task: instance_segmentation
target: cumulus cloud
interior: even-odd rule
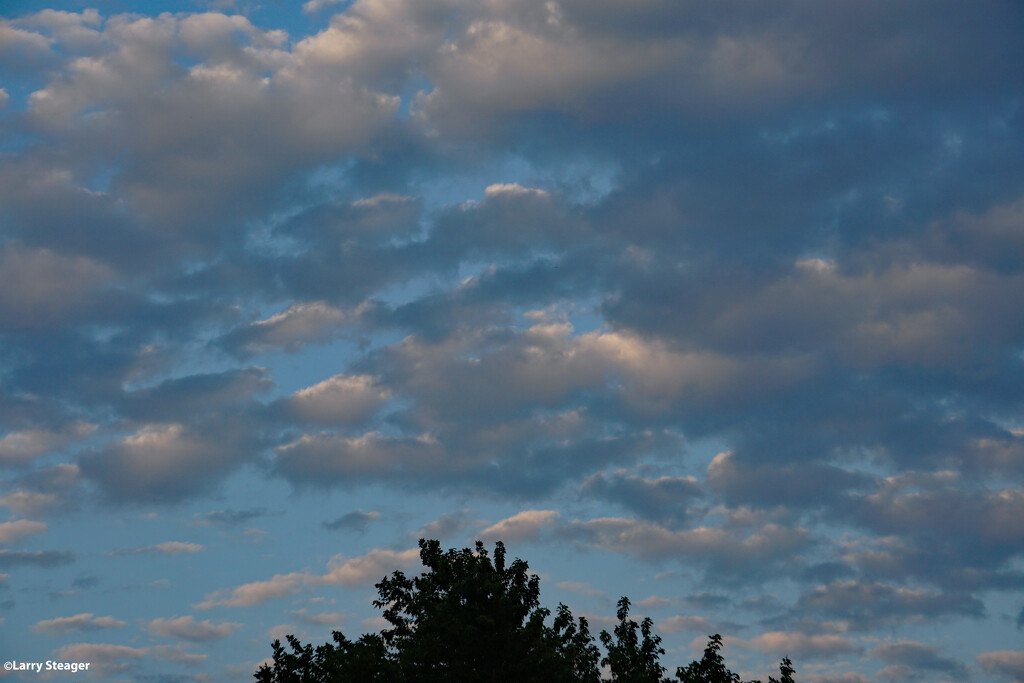
[[[302,420],[317,423],[351,423],[365,419],[390,397],[390,392],[385,388],[378,386],[372,377],[361,375],[352,376],[336,375],[324,381],[296,392],[288,399],[287,404],[290,413]]]
[[[43,632],[53,635],[61,635],[77,631],[89,631],[120,628],[125,626],[126,622],[110,617],[97,617],[90,613],[84,613],[68,617],[60,617],[40,621],[32,626],[32,631]]]
[[[911,671],[938,671],[962,680],[968,676],[968,670],[966,666],[954,659],[942,656],[936,648],[922,643],[910,641],[889,642],[874,647],[869,654],[891,665],[907,667]]]
[[[251,582],[226,591],[217,591],[206,596],[204,600],[193,606],[197,609],[209,609],[220,606],[229,607],[250,607],[262,604],[269,600],[290,595],[298,591],[305,575],[294,573],[285,575],[276,575],[269,580]]]
[[[76,422],[59,430],[41,429],[31,429],[9,432],[0,439],[0,465],[13,466],[26,464],[34,459],[64,448],[75,441],[83,439],[95,432],[97,425],[85,422]]]
[[[203,545],[195,543],[174,541],[169,541],[153,545],[124,550],[113,551],[115,555],[153,554],[167,555],[191,554],[202,551],[206,549]]]
[[[0,545],[9,545],[17,542],[26,537],[37,534],[44,533],[47,529],[47,525],[41,522],[25,520],[19,520],[15,521],[0,523]]]
[[[17,551],[0,549],[0,569],[18,566],[32,566],[44,568],[50,568],[68,564],[75,560],[75,554],[68,551],[47,550],[35,551]]]
[[[209,620],[197,621],[191,615],[175,618],[160,618],[150,621],[145,628],[155,635],[197,642],[207,642],[228,637],[235,631],[241,628],[242,624],[234,622],[224,622],[216,624]]]
[[[285,310],[262,320],[257,321],[229,335],[224,342],[228,347],[250,354],[279,349],[295,352],[309,344],[324,343],[334,339],[342,325],[359,313],[348,314],[341,309],[321,301],[294,304]]]
[[[205,433],[181,423],[155,424],[144,425],[134,433],[100,450],[89,452],[79,461],[83,474],[95,482],[106,495],[115,500],[127,501],[178,500],[208,490],[219,479],[241,464],[246,456],[245,441],[249,435],[231,432],[231,423],[218,424]]]
[[[1003,650],[983,653],[977,656],[977,661],[988,671],[1010,678],[1024,681],[1024,651]]]
[[[671,634],[683,632],[706,632],[712,629],[707,618],[698,616],[691,616],[677,615],[657,622],[657,631]]]
[[[551,528],[558,521],[559,513],[554,510],[525,510],[517,514],[502,520],[480,531],[478,535],[482,540],[500,540],[508,542],[524,542],[535,539],[544,531]]]
[[[381,516],[379,512],[375,511],[365,512],[360,509],[352,511],[343,515],[332,521],[322,523],[323,528],[330,530],[350,530],[364,532],[370,523],[379,520]]]
[[[374,583],[396,570],[406,570],[415,566],[419,560],[419,550],[415,548],[403,551],[375,549],[364,555],[352,558],[347,558],[340,555],[331,559],[326,573],[314,579],[316,584],[341,585],[350,588],[369,583]]]
[[[114,272],[104,265],[82,256],[61,256],[48,249],[33,249],[17,244],[7,244],[0,249],[0,321],[8,328],[29,327],[49,324],[62,316],[75,312],[88,302],[92,291],[112,278]]]
[[[858,652],[862,650],[847,637],[836,635],[773,631],[759,635],[750,641],[750,645],[756,649],[775,654],[786,655],[790,653],[796,656],[811,658],[824,658],[849,653]]]
[[[770,571],[773,565],[783,565],[794,561],[796,552],[810,544],[810,534],[806,529],[769,523],[754,528],[747,534],[741,529],[704,526],[691,529],[675,530],[642,520],[625,518],[603,517],[585,521],[575,520],[566,526],[564,533],[587,542],[603,550],[628,553],[644,560],[662,560],[673,558],[712,567],[721,578]]]

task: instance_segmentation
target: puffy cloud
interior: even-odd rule
[[[364,532],[370,523],[379,520],[381,516],[379,512],[375,511],[365,512],[360,509],[349,512],[330,522],[323,522],[322,527],[329,530],[351,530]]]
[[[0,505],[8,508],[22,515],[29,516],[36,516],[45,512],[58,504],[56,495],[25,491],[16,491],[0,497]]]
[[[385,388],[378,386],[373,377],[362,375],[336,375],[326,380],[296,392],[288,399],[287,404],[290,413],[302,420],[318,423],[337,424],[356,422],[367,418],[384,402],[390,397],[390,392]]]
[[[83,474],[97,484],[106,495],[115,500],[130,501],[179,500],[211,488],[216,481],[244,462],[248,435],[231,431],[243,428],[225,421],[203,431],[178,423],[150,424],[101,450],[87,453],[80,461]]]
[[[582,484],[582,490],[587,494],[617,503],[649,519],[662,522],[673,519],[685,519],[687,507],[701,497],[704,492],[701,486],[694,477],[664,476],[653,479],[630,475],[625,470],[618,470],[610,474],[602,473],[589,478]]]
[[[403,551],[375,549],[364,555],[352,558],[346,558],[340,555],[331,559],[326,573],[313,579],[316,584],[341,585],[349,588],[369,583],[374,583],[395,570],[412,568],[419,560],[419,550],[414,548]]]
[[[691,616],[677,615],[657,622],[657,628],[659,632],[669,633],[692,632],[706,632],[712,629],[707,618],[696,616]]]
[[[772,571],[773,567],[799,561],[796,553],[810,544],[810,534],[806,529],[769,523],[754,527],[749,534],[740,529],[704,526],[688,529],[674,530],[649,522],[635,519],[606,517],[584,521],[576,520],[566,526],[564,533],[588,542],[601,549],[616,552],[625,552],[646,560],[678,559],[711,567],[720,578],[727,579]]]
[[[233,622],[224,622],[217,624],[207,620],[197,622],[192,615],[169,619],[161,618],[150,621],[145,628],[155,635],[170,638],[174,638],[196,642],[207,642],[228,637],[235,631],[241,628],[242,624]]]
[[[421,527],[415,534],[416,538],[437,539],[444,539],[460,532],[470,525],[472,519],[469,510],[463,509],[447,513]]]
[[[123,645],[92,643],[77,643],[64,646],[56,651],[56,658],[61,661],[72,662],[90,662],[90,670],[99,673],[104,673],[124,671],[149,655],[149,648],[136,648]]]
[[[801,596],[796,604],[798,612],[804,614],[812,612],[834,619],[840,620],[854,630],[867,630],[882,624],[906,622],[919,623],[933,623],[941,617],[981,617],[984,613],[984,605],[979,599],[969,594],[902,587],[880,582],[867,582],[851,580],[839,580],[813,589]]]
[[[269,600],[284,597],[293,594],[300,588],[304,575],[295,573],[283,575],[275,575],[271,580],[251,582],[237,587],[229,591],[217,591],[206,596],[204,600],[193,606],[197,609],[209,609],[220,606],[231,607],[250,607],[262,604]]]
[[[122,645],[99,643],[76,643],[64,646],[55,651],[55,659],[59,661],[74,662],[87,662],[91,664],[89,671],[99,675],[121,672],[133,669],[147,658],[155,657],[169,661],[194,666],[202,664],[206,659],[206,655],[189,653],[179,648],[172,648],[161,646],[138,648]]]
[[[53,619],[38,621],[31,629],[37,632],[43,632],[53,635],[60,635],[77,631],[90,631],[125,627],[126,622],[110,617],[97,617],[90,613],[84,613],[68,617],[58,617]]]
[[[962,680],[966,678],[968,674],[967,666],[951,658],[941,656],[936,648],[921,643],[910,641],[900,641],[891,643],[884,643],[873,648],[870,654],[884,661],[896,666],[904,666],[913,671],[938,671]]]
[[[862,650],[849,639],[843,636],[822,634],[810,634],[795,632],[786,632],[774,631],[759,635],[750,641],[751,645],[757,649],[774,654],[791,654],[802,657],[815,658],[833,657],[841,654],[857,652]]]
[[[1017,680],[1024,680],[1024,651],[1003,650],[983,653],[977,656],[977,660],[987,671],[994,672],[1008,678],[1013,678]]]
[[[339,328],[350,320],[350,314],[325,302],[317,301],[293,304],[284,311],[255,322],[229,335],[224,342],[229,347],[249,354],[279,349],[295,352],[310,344],[323,343],[331,340],[337,335]]]
[[[75,560],[75,554],[68,551],[47,550],[43,551],[22,551],[0,550],[0,569],[18,566],[31,566],[49,568],[60,566],[71,563]]]
[[[153,545],[126,550],[114,551],[115,555],[153,554],[170,555],[189,554],[199,552],[205,550],[205,546],[195,543],[173,541],[169,541]]]
[[[0,321],[8,328],[34,327],[51,324],[65,315],[76,314],[89,303],[91,295],[99,286],[111,280],[114,271],[104,265],[82,256],[62,256],[48,249],[34,249],[16,243],[4,245],[0,251]]]
[[[525,510],[502,520],[480,531],[478,535],[482,540],[488,540],[512,542],[523,542],[535,539],[545,530],[550,528],[557,522],[559,514],[556,510]]]
[[[75,441],[86,438],[96,430],[96,424],[79,421],[58,430],[40,429],[29,429],[11,432],[0,438],[0,465],[13,466],[26,464],[34,459],[64,448]]]
[[[831,502],[850,489],[866,486],[872,479],[868,476],[829,465],[816,463],[805,463],[781,465],[766,464],[760,465],[742,462],[730,450],[715,455],[707,469],[707,479],[709,487],[729,501],[735,503],[758,503],[763,505],[818,506]]]
[[[19,520],[15,521],[0,523],[0,545],[7,545],[15,543],[24,538],[31,535],[43,533],[47,530],[47,525],[41,522],[25,520]]]

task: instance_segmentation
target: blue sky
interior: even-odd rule
[[[312,643],[377,629],[373,583],[392,570],[417,571],[416,538],[433,536],[449,547],[501,540],[541,575],[544,603],[565,602],[599,629],[609,625],[620,594],[658,625],[671,668],[698,656],[708,633],[724,633],[728,660],[747,677],[765,677],[788,654],[806,683],[1024,681],[1024,417],[1024,13],[1016,2],[782,0],[775,2],[365,0],[299,3],[190,2],[4,3],[0,32],[0,647],[5,661],[89,660],[93,679],[123,681],[245,681],[270,652],[269,641],[291,632]]]

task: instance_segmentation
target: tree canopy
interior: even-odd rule
[[[612,632],[602,631],[598,637],[606,653],[603,658],[585,617],[575,618],[567,606],[560,603],[554,613],[540,605],[539,579],[520,558],[508,564],[504,544],[497,542],[492,557],[479,540],[474,548],[442,550],[438,540],[419,540],[420,556],[425,571],[412,579],[399,570],[377,582],[378,598],[373,602],[389,625],[379,633],[365,634],[354,642],[335,630],[332,641],[315,648],[288,635],[287,647],[275,639],[271,665],[265,664],[254,674],[258,683],[324,683],[390,681],[414,683],[431,683],[444,681],[594,683],[602,680],[602,665],[615,683],[740,683],[740,678],[726,667],[720,652],[723,640],[719,634],[712,635],[702,658],[676,670],[676,678],[666,678],[660,659],[665,651],[649,617],[638,623],[629,617],[630,601],[624,596],[617,602],[617,623]],[[769,683],[794,683],[792,662],[786,657],[780,665],[781,679],[769,678]]]

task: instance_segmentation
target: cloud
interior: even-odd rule
[[[382,403],[388,400],[390,393],[387,389],[376,385],[374,379],[368,376],[357,376],[336,375],[324,381],[296,392],[287,401],[287,406],[290,413],[298,419],[315,423],[330,424],[343,424],[361,421],[373,414]]]
[[[56,661],[77,662],[90,662],[89,671],[101,676],[135,669],[147,658],[154,657],[191,666],[201,665],[207,659],[206,655],[190,653],[179,648],[172,648],[161,646],[138,648],[122,645],[99,643],[77,643],[64,646],[55,651],[54,656]]]
[[[478,536],[485,541],[489,540],[509,542],[524,542],[536,539],[542,532],[551,528],[555,525],[558,519],[559,513],[554,510],[525,510],[502,520],[480,531]]]
[[[96,425],[81,421],[70,424],[60,430],[32,429],[11,432],[0,438],[0,466],[15,466],[28,464],[32,460],[51,452],[59,451],[75,441],[86,438],[96,430]]]
[[[936,648],[921,643],[910,641],[900,641],[892,643],[884,643],[873,648],[869,654],[893,665],[904,666],[913,671],[938,671],[962,680],[968,676],[967,666],[953,659],[941,656]]]
[[[50,568],[68,564],[75,560],[75,554],[68,551],[47,550],[41,551],[22,551],[0,550],[0,568],[6,568],[18,566],[33,566],[45,568]]]
[[[153,545],[123,550],[114,551],[113,555],[126,555],[147,554],[170,555],[189,554],[203,551],[207,548],[203,545],[195,543],[174,541],[169,541]]]
[[[196,642],[207,642],[228,637],[235,631],[242,627],[242,624],[234,622],[224,622],[216,624],[208,620],[197,622],[191,615],[168,619],[160,618],[150,621],[145,628],[154,635]]]
[[[967,594],[903,587],[885,583],[850,580],[838,580],[823,586],[816,587],[800,596],[796,606],[799,613],[813,612],[829,618],[840,620],[854,630],[866,630],[888,623],[933,623],[940,618],[967,617],[979,618],[984,615],[984,605],[977,597]]]
[[[325,302],[316,301],[312,302],[293,304],[284,311],[264,319],[252,323],[246,327],[232,333],[225,338],[224,342],[227,347],[250,354],[282,349],[295,353],[310,344],[326,343],[334,339],[339,328],[350,319],[350,314]]]
[[[329,530],[349,530],[353,531],[364,532],[370,523],[379,520],[381,516],[379,512],[375,511],[365,512],[360,509],[349,512],[330,522],[323,522],[322,527]]]
[[[217,591],[206,596],[204,600],[193,606],[197,609],[209,609],[220,606],[229,607],[250,607],[259,605],[269,600],[287,596],[296,593],[305,577],[301,574],[292,573],[285,575],[276,575],[270,580],[253,582],[241,585],[229,591]]]
[[[596,474],[584,481],[582,489],[586,494],[616,503],[651,520],[663,522],[675,519],[685,519],[687,506],[704,494],[703,489],[694,477],[677,477],[665,476],[651,479],[630,475],[624,470],[619,470],[610,474],[606,473]]]
[[[415,566],[419,560],[419,550],[414,548],[403,551],[375,549],[362,556],[349,558],[339,555],[332,558],[328,566],[328,571],[322,576],[314,577],[315,584],[340,585],[351,588],[368,583],[374,583],[396,570],[407,570]]]
[[[671,634],[683,632],[706,632],[712,629],[707,618],[696,616],[690,616],[677,615],[657,622],[657,631]]]
[[[442,515],[437,519],[422,526],[415,534],[416,538],[435,539],[440,540],[456,534],[468,527],[472,520],[470,511],[466,509],[461,509]]]
[[[28,536],[43,533],[48,529],[46,523],[26,520],[16,520],[18,521],[0,523],[0,545],[7,545],[15,543]]]
[[[791,654],[798,657],[817,658],[834,657],[842,654],[859,652],[861,649],[845,636],[834,635],[773,631],[758,636],[750,641],[751,646],[759,650],[770,653],[785,655]]]
[[[267,509],[262,507],[239,510],[231,509],[217,510],[197,516],[201,524],[207,524],[229,526],[239,525],[268,514]]]
[[[38,621],[31,629],[36,632],[43,632],[52,635],[61,635],[78,631],[90,631],[120,628],[125,626],[126,622],[110,617],[97,617],[90,613],[83,613],[68,617],[58,617],[53,619]]]
[[[206,430],[200,430],[181,423],[147,424],[132,434],[102,449],[86,453],[79,461],[83,474],[97,484],[106,496],[117,501],[177,501],[208,490],[220,479],[245,461],[248,435],[232,431],[242,427],[224,421]]]
[[[985,652],[977,656],[977,660],[985,670],[1010,678],[1018,680],[1024,680],[1024,651],[1003,650],[997,651]]]
[[[594,588],[587,582],[563,581],[555,584],[556,588],[591,597],[606,597],[604,592]]]
[[[15,243],[4,245],[0,250],[0,322],[10,328],[33,327],[50,324],[66,315],[76,313],[89,303],[92,292],[113,277],[113,271],[104,265],[82,256],[61,256],[48,249],[32,249]]]
[[[563,532],[570,537],[579,539],[606,551],[627,553],[647,561],[657,561],[671,558],[708,566],[722,578],[764,573],[772,570],[773,566],[784,565],[794,561],[796,552],[810,543],[809,531],[798,527],[792,528],[772,523],[753,528],[750,533],[718,527],[697,527],[692,529],[674,530],[647,521],[625,518],[603,517],[584,521],[576,520],[570,523]]]
[[[15,491],[0,497],[0,506],[7,507],[13,511],[25,516],[37,516],[58,505],[56,495],[24,491]]]

